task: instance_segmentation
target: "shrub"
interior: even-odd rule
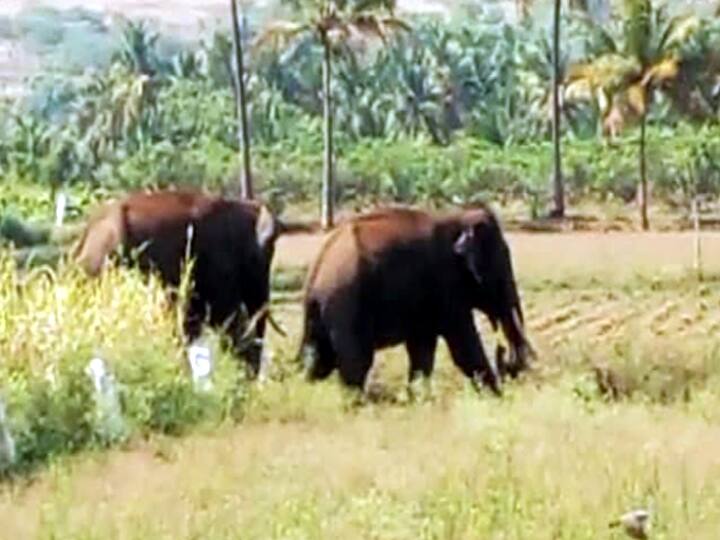
[[[175,318],[169,311],[164,292],[155,280],[147,281],[136,271],[112,269],[93,282],[61,263],[56,273],[43,267],[28,273],[19,272],[10,258],[3,257],[0,261],[0,395],[7,406],[10,430],[16,440],[17,458],[16,468],[21,470],[58,455],[89,447],[115,444],[129,437],[145,435],[155,430],[174,435],[202,422],[217,422],[237,414],[245,396],[237,362],[220,352],[215,342],[216,362],[213,388],[204,391],[196,390],[186,367],[184,349],[175,328]],[[121,436],[108,430],[102,416],[97,414],[95,392],[86,370],[88,362],[95,354],[106,360],[116,380],[125,428]]]

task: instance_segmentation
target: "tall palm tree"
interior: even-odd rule
[[[553,157],[553,208],[550,216],[559,218],[563,217],[565,213],[565,206],[564,185],[562,171],[561,140],[560,133],[560,108],[559,95],[561,82],[560,53],[561,9],[561,0],[555,0],[554,5],[553,28],[553,92],[552,115]]]
[[[252,182],[250,148],[246,93],[244,74],[243,48],[241,39],[237,4],[237,0],[230,0],[233,32],[233,40],[235,56],[234,87],[237,104],[236,109],[237,113],[239,142],[241,155],[241,196],[246,199],[252,199],[254,194]]]
[[[649,228],[647,205],[646,127],[648,110],[655,91],[674,81],[678,75],[681,62],[681,47],[696,30],[699,23],[697,18],[689,15],[668,17],[663,7],[654,7],[651,0],[624,0],[625,15],[616,38],[612,33],[602,29],[594,28],[601,34],[607,50],[595,58],[572,67],[568,76],[567,94],[569,98],[594,99],[597,103],[602,114],[604,134],[611,136],[617,134],[629,120],[637,120],[640,125],[638,149],[640,181],[638,187],[638,203],[643,231]]]
[[[284,2],[302,14],[303,21],[299,22],[287,21],[276,21],[269,25],[256,41],[257,45],[272,44],[276,46],[305,37],[310,36],[323,47],[322,68],[323,108],[324,127],[323,132],[324,147],[323,168],[323,180],[321,200],[321,222],[324,229],[330,229],[334,223],[334,186],[335,182],[333,124],[333,106],[331,88],[333,59],[342,45],[347,45],[351,38],[361,36],[379,38],[384,41],[391,30],[402,29],[409,29],[408,25],[394,15],[395,0],[291,0]]]

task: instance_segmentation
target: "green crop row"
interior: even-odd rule
[[[541,204],[549,186],[552,154],[550,143],[525,144],[503,148],[474,138],[462,137],[447,146],[437,146],[423,140],[401,139],[393,141],[366,139],[344,149],[339,157],[337,198],[341,205],[347,206],[377,201],[442,205],[473,202],[482,199],[500,202],[512,199],[524,201],[531,211]],[[233,150],[217,142],[208,141],[197,146],[159,144],[133,155],[118,166],[116,180],[112,186],[94,187],[92,183],[75,182],[66,187],[71,196],[70,220],[84,216],[89,207],[111,194],[139,188],[178,185],[202,186],[215,191],[234,191],[237,187],[237,157]],[[649,177],[655,197],[677,205],[686,204],[692,194],[699,192],[720,195],[720,127],[698,128],[688,126],[671,131],[650,130],[648,148]],[[564,145],[564,174],[571,204],[584,199],[632,201],[638,178],[637,141],[629,136],[612,144],[593,141],[573,141]],[[255,176],[263,198],[282,204],[302,203],[316,199],[319,193],[322,164],[321,152],[284,143],[258,147],[254,151]],[[54,215],[51,191],[19,179],[14,182],[0,182],[0,216],[47,221]]]

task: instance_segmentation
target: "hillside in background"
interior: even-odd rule
[[[180,41],[194,41],[216,26],[227,24],[228,2],[223,0],[174,0],[168,3],[157,0],[56,0],[49,1],[21,0],[3,0],[0,4],[0,97],[15,97],[26,92],[28,78],[43,70],[58,68],[76,70],[104,64],[108,61],[117,39],[116,31],[118,19],[125,18],[148,21],[164,35]],[[401,12],[448,18],[468,12],[492,12],[510,21],[516,20],[517,9],[515,0],[399,0],[398,7]],[[249,17],[258,23],[281,12],[279,0],[249,0],[244,2]],[[689,0],[684,2],[669,2],[670,9],[691,9],[705,15],[713,9],[714,2],[709,0]],[[538,17],[549,16],[550,0],[534,1],[533,16]],[[604,0],[592,0],[596,3]]]
[[[117,23],[123,18],[147,21],[164,35],[179,41],[195,41],[218,25],[227,25],[228,2],[219,0],[176,0],[169,2],[154,0],[56,0],[40,3],[27,0],[3,0],[0,4],[0,97],[15,97],[26,92],[28,78],[44,69],[78,70],[107,63],[117,40]],[[448,17],[452,7],[472,6],[477,1],[449,2],[430,0],[403,0],[397,3],[402,11]],[[280,12],[279,2],[270,0],[246,1],[248,17],[259,23]],[[512,17],[513,1],[494,2],[503,12]],[[166,48],[178,43],[165,43]]]

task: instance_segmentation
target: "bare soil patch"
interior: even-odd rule
[[[599,280],[610,275],[625,276],[636,274],[658,274],[679,273],[691,269],[693,262],[693,233],[689,232],[589,232],[541,233],[511,232],[507,233],[519,275],[529,277],[596,276]],[[281,267],[292,267],[307,266],[315,259],[326,233],[319,232],[311,234],[299,234],[280,238],[276,254],[276,266]],[[720,232],[710,231],[702,233],[703,265],[708,274],[720,272]]]

